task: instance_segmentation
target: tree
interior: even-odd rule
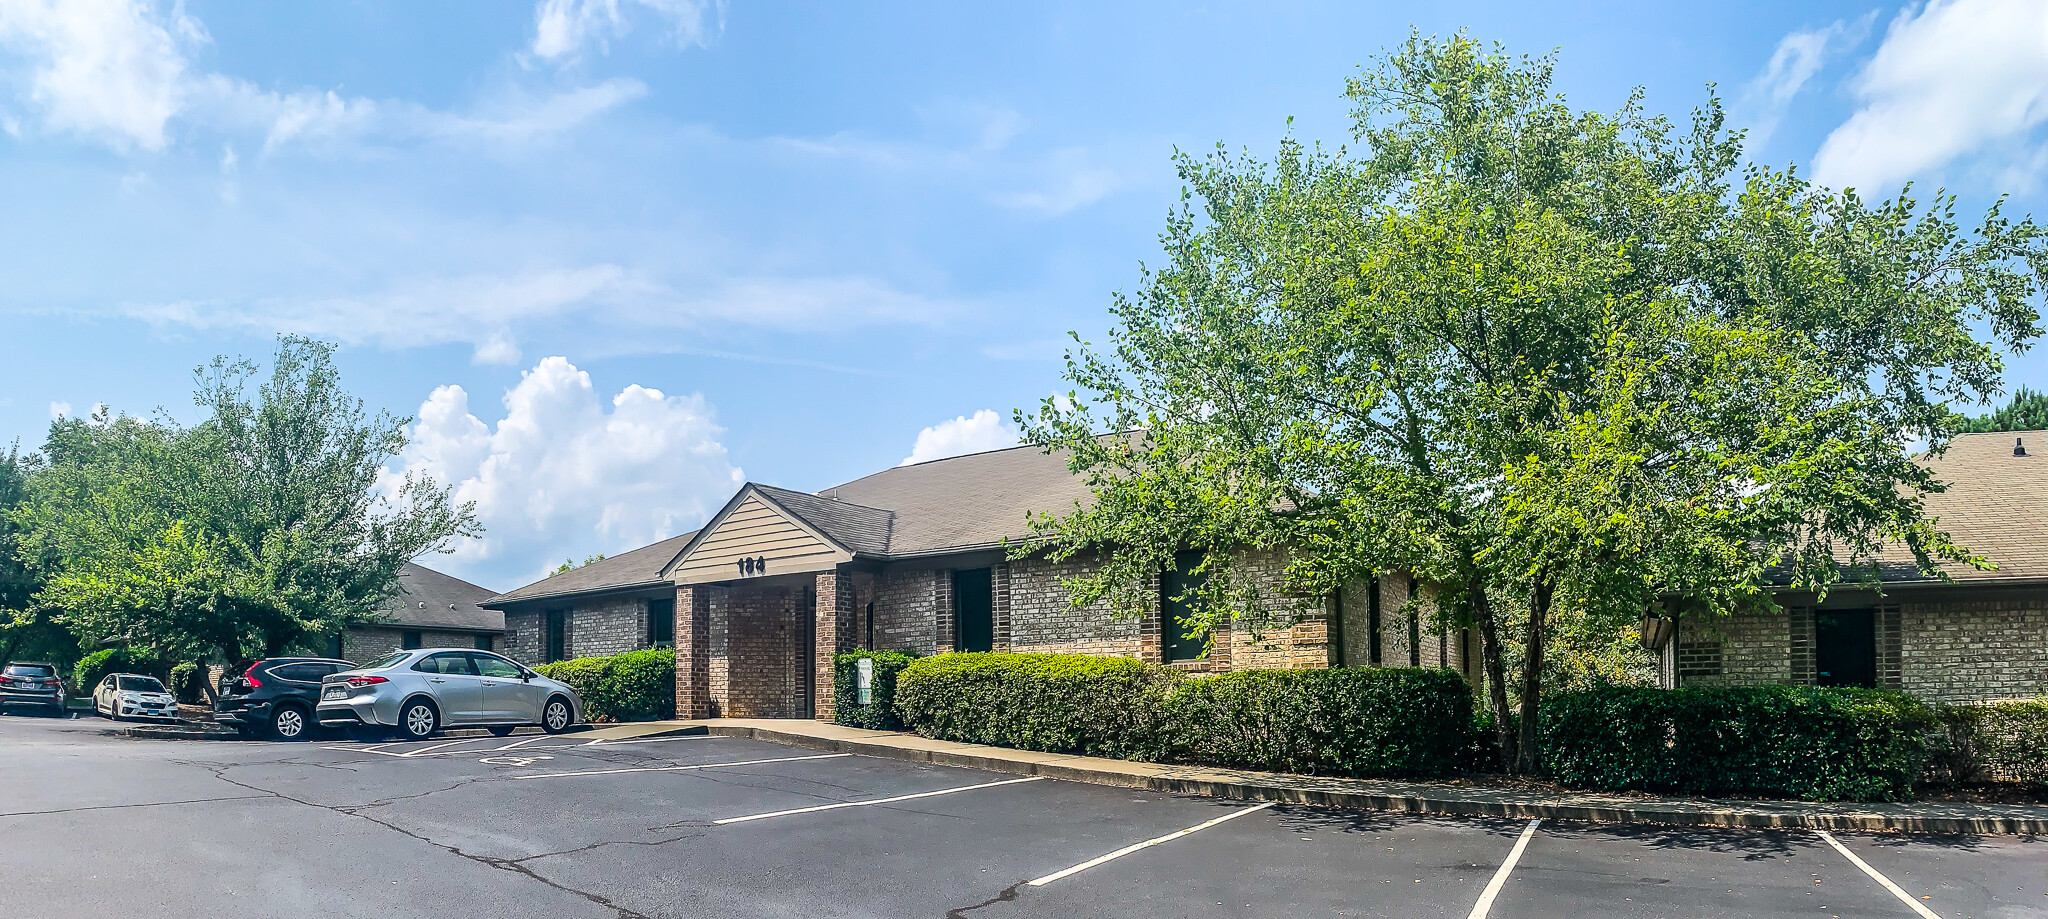
[[[367,414],[362,402],[342,391],[329,344],[287,335],[281,338],[270,375],[251,398],[248,388],[255,366],[219,358],[195,372],[204,421],[186,428],[163,414],[151,422],[107,415],[52,423],[44,469],[32,479],[31,498],[12,516],[24,532],[24,554],[47,578],[36,601],[89,642],[138,644],[168,656],[215,653],[230,663],[258,655],[276,655],[318,636],[380,620],[379,608],[398,590],[398,571],[406,561],[479,532],[471,505],[455,505],[446,489],[420,475],[383,483],[384,464],[404,448],[406,419]]]
[[[600,553],[587,556],[580,564],[570,559],[566,559],[551,572],[550,576],[562,574],[580,567],[588,565],[606,558],[605,554]]]
[[[0,662],[18,658],[48,659],[64,668],[77,658],[77,641],[43,609],[32,602],[42,583],[35,570],[23,562],[20,553],[20,533],[9,514],[28,497],[28,481],[38,468],[37,458],[21,454],[17,443],[0,460]]]
[[[2048,394],[2022,386],[2015,391],[2012,399],[2007,405],[1985,415],[1968,418],[1961,427],[1961,431],[1967,433],[1983,433],[2040,430],[2048,429]]]
[[[1562,624],[1581,634],[1613,631],[1675,595],[1709,615],[1769,604],[1774,586],[1819,589],[1865,574],[1883,545],[1905,542],[1925,569],[1975,560],[1924,517],[1922,497],[1943,487],[1903,452],[1907,431],[1944,444],[1961,421],[1947,406],[1997,389],[2003,349],[2023,348],[2040,333],[2035,303],[2048,262],[2041,229],[1991,212],[1973,233],[1958,229],[1949,196],[1922,207],[1905,195],[1875,206],[1766,167],[1741,168],[1741,133],[1728,131],[1712,95],[1684,130],[1642,111],[1640,90],[1614,115],[1574,110],[1550,90],[1552,60],[1515,58],[1462,37],[1411,40],[1350,83],[1359,153],[1284,141],[1272,162],[1224,153],[1176,159],[1187,189],[1162,238],[1166,262],[1113,304],[1112,349],[1069,352],[1071,392],[1016,417],[1029,440],[1064,450],[1095,491],[1094,503],[1035,520],[1047,542],[1015,551],[1101,555],[1105,563],[1067,584],[1076,605],[1104,600],[1124,616],[1154,608],[1156,576],[1181,548],[1201,551],[1198,631],[1232,617],[1259,622],[1281,607],[1236,569],[1242,549],[1286,550],[1286,592],[1305,610],[1340,585],[1407,570],[1436,587],[1435,616],[1480,632],[1488,699],[1506,766],[1534,772],[1544,654]],[[1506,634],[1522,639],[1511,720]]]

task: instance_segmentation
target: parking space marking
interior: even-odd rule
[[[848,757],[856,754],[847,753],[823,754],[717,763],[656,767],[640,767],[518,775],[507,777],[520,780],[529,779],[606,775],[659,772],[674,772],[724,768],[752,765]]]
[[[431,751],[472,742],[479,738],[460,738],[418,749],[407,751],[396,755],[403,757],[412,757],[426,754]]]
[[[846,802],[785,810],[723,819],[713,821],[713,825],[726,825],[758,820],[846,808],[887,804],[896,802],[1029,782],[1040,781],[1043,777],[1034,776],[1023,778],[999,781],[865,801]]]
[[[1818,835],[1837,851],[1901,901],[1909,906],[1923,919],[1942,919],[1939,915],[1929,909],[1843,845],[1828,831],[1816,831]]]
[[[1468,915],[1468,919],[1486,919],[1494,902],[1540,824],[1542,819],[1533,819],[1525,827],[1506,859],[1490,881],[1472,910]]]
[[[1251,813],[1273,807],[1273,801],[1243,808],[1207,821],[1200,824],[1134,844],[1028,882],[1030,886],[1044,886],[1080,872],[1123,856],[1171,841]]]

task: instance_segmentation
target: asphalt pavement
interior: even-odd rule
[[[2012,919],[2048,917],[2048,839],[1725,830],[1425,817],[1188,797],[797,748],[733,737],[528,734],[396,743],[145,740],[117,735],[104,720],[0,717],[0,917],[192,916],[561,917],[1140,917],[1346,916],[1583,919],[1610,917],[1868,917]]]

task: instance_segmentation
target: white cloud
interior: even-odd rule
[[[52,420],[60,420],[73,415],[73,406],[67,401],[51,401],[49,405],[49,413]]]
[[[912,452],[898,465],[907,465],[954,456],[1015,446],[1019,441],[1016,431],[992,409],[982,409],[969,416],[958,417],[923,429],[917,436]]]
[[[660,391],[630,384],[610,400],[609,412],[586,374],[561,356],[544,358],[504,395],[505,416],[493,426],[472,414],[467,391],[456,385],[437,387],[419,409],[400,468],[387,471],[387,490],[406,473],[424,473],[453,488],[458,501],[474,501],[486,535],[461,544],[447,562],[428,561],[505,590],[540,577],[563,558],[626,551],[683,532],[707,519],[745,480],[742,471],[730,463],[711,407],[701,395],[667,396]]]
[[[620,8],[636,6],[652,14],[667,26],[671,38],[678,46],[703,45],[722,27],[726,7],[723,0],[624,0],[542,0],[535,8],[535,36],[530,47],[533,54],[546,60],[561,61],[575,59],[587,44],[595,43],[601,53],[608,52],[608,39],[625,35],[631,30],[631,22]]]
[[[1852,84],[1861,107],[1829,135],[1813,159],[1815,180],[1834,187],[1882,188],[1916,177],[1967,155],[1994,150],[2014,154],[2019,163],[2032,159],[2034,142],[2027,135],[2048,118],[2048,5],[2036,0],[1931,0],[1922,7],[1905,9],[1892,21],[1882,44]]]
[[[27,95],[51,129],[103,139],[121,148],[161,149],[167,144],[167,122],[180,109],[186,60],[181,46],[206,41],[203,28],[176,8],[162,17],[138,0],[0,0],[0,43],[28,60]]]
[[[399,348],[443,344],[469,344],[477,363],[515,363],[519,354],[514,329],[577,316],[592,325],[631,328],[635,343],[658,350],[663,333],[697,328],[714,322],[791,332],[817,332],[880,324],[933,322],[958,310],[956,306],[906,292],[878,280],[856,276],[796,278],[754,276],[669,282],[610,263],[572,268],[539,269],[513,274],[418,279],[375,294],[247,301],[190,301],[126,304],[121,312],[158,326],[180,326],[201,331],[225,329],[256,333],[297,332],[341,341]]]
[[[997,194],[991,197],[996,203],[1009,207],[1055,216],[1067,213],[1098,201],[1117,189],[1123,183],[1114,171],[1092,165],[1084,152],[1076,149],[1066,149],[1055,152],[1039,171],[1042,175],[1041,185],[1036,188]]]
[[[1749,149],[1756,150],[1762,148],[1786,113],[1791,102],[1820,70],[1828,58],[1864,41],[1877,13],[1873,11],[1856,21],[1840,20],[1821,28],[1795,31],[1782,38],[1765,67],[1743,92],[1742,105],[1750,117]]]
[[[0,0],[0,45],[27,64],[27,74],[8,74],[50,131],[75,134],[108,143],[119,150],[159,151],[172,143],[175,124],[184,122],[221,132],[261,136],[264,155],[290,144],[447,140],[495,144],[523,142],[570,129],[646,93],[644,84],[624,78],[535,96],[513,94],[475,112],[436,111],[413,103],[346,96],[331,90],[272,91],[224,74],[193,72],[187,50],[209,40],[203,25],[175,5],[168,9],[140,0]]]

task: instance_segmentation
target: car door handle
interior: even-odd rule
[[[427,682],[436,683],[444,683],[447,681],[443,678],[429,678]]]
[[[484,680],[481,684],[488,687],[501,685],[499,682],[491,680]]]

